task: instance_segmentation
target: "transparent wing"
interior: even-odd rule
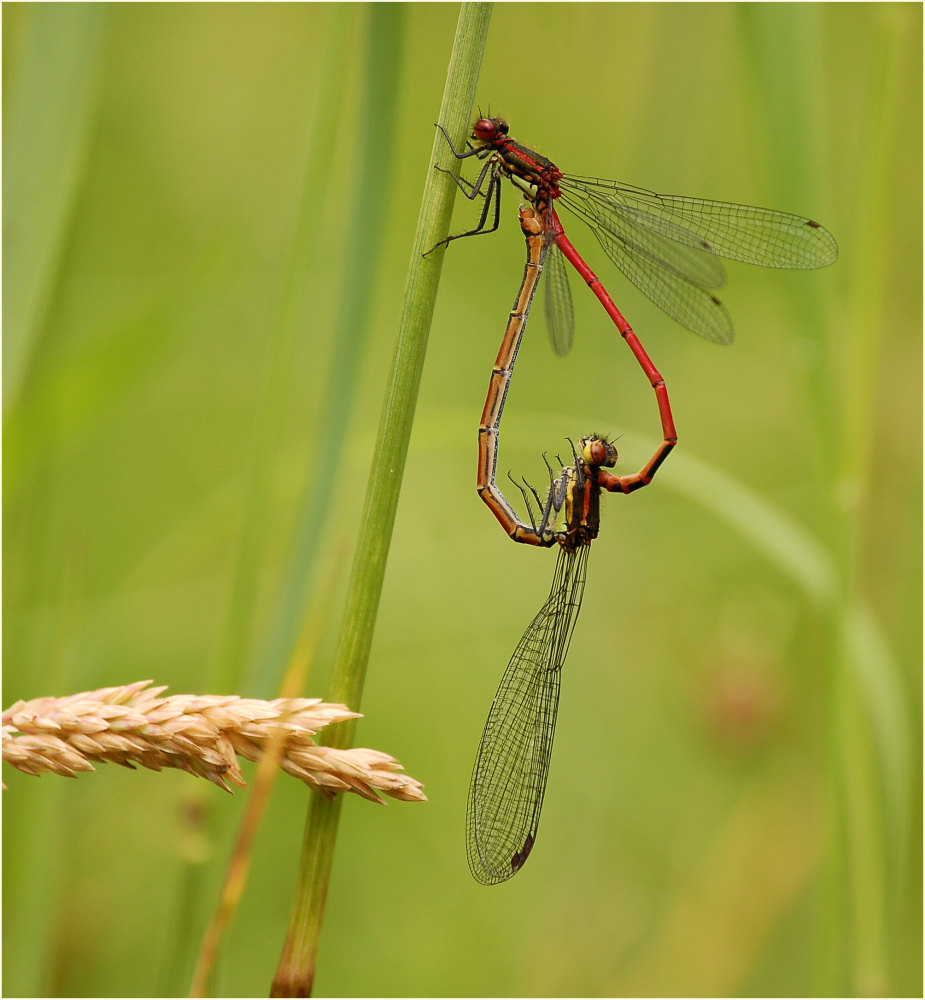
[[[547,328],[554,351],[560,356],[566,356],[571,350],[574,337],[574,314],[568,276],[564,258],[556,243],[550,241],[545,263],[546,278],[545,283],[545,301]]]
[[[724,284],[725,272],[718,256],[767,267],[805,269],[823,267],[837,260],[838,246],[830,233],[813,220],[779,211],[697,198],[659,194],[628,185],[592,178],[567,176],[563,181],[561,201],[590,227],[608,256],[643,293],[681,324],[709,340],[726,344],[733,339],[732,325],[724,306],[711,290]]]
[[[468,864],[475,879],[485,885],[506,881],[522,867],[534,845],[544,796],[554,736],[562,668],[579,611],[585,583],[589,546],[583,546],[575,551],[559,550],[550,596],[521,639],[511,659],[496,694],[482,736],[470,784],[466,831]]]
[[[645,234],[643,239],[630,240],[627,236],[617,237],[602,227],[591,224],[593,233],[607,255],[633,284],[660,308],[681,325],[707,340],[721,344],[730,344],[734,338],[733,324],[724,303],[710,290],[724,283],[725,275],[720,260],[713,258],[714,272],[706,278],[707,268],[701,267],[697,273],[693,267],[685,267],[681,249],[657,234]]]
[[[615,234],[631,229],[643,229],[666,237],[683,245],[726,258],[767,267],[801,269],[813,269],[833,264],[839,254],[837,244],[831,233],[814,220],[781,211],[693,197],[660,194],[630,185],[594,178],[568,175],[563,186],[601,222],[611,220]]]

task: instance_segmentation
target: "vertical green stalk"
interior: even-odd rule
[[[423,198],[406,286],[405,299],[362,512],[360,537],[353,563],[344,618],[334,664],[331,699],[359,707],[421,377],[442,262],[442,251],[423,259],[423,253],[447,235],[455,190],[451,180],[432,168],[433,161],[448,166],[450,154],[436,132],[432,156],[427,166]],[[273,996],[310,996],[314,979],[318,944],[340,810],[340,797],[331,801],[312,795],[303,842],[303,851],[288,932],[272,989]],[[439,119],[457,142],[462,140],[472,107],[491,13],[491,3],[462,4]],[[355,727],[347,723],[331,734],[330,745],[349,746]]]
[[[270,487],[285,412],[291,391],[290,379],[296,344],[305,327],[306,275],[322,252],[316,241],[318,193],[327,189],[334,161],[327,150],[339,116],[344,116],[343,79],[347,39],[357,32],[362,9],[330,4],[319,15],[318,37],[325,39],[321,55],[305,85],[310,100],[302,147],[303,170],[300,196],[280,257],[279,276],[269,300],[267,327],[268,364],[256,413],[244,493],[243,520],[223,631],[215,658],[205,675],[205,691],[258,691],[271,698],[277,691],[286,656],[262,660],[267,677],[255,684],[244,674],[253,643],[252,634],[261,558],[272,521]],[[180,995],[189,976],[193,946],[200,927],[199,907],[210,866],[201,851],[179,851],[178,889],[169,925],[173,928],[160,978],[160,995]],[[184,791],[178,809],[186,838],[216,837],[214,804],[208,790],[197,786]],[[310,561],[293,556],[292,578],[303,582]],[[193,996],[205,989],[204,975],[194,973]],[[296,588],[290,584],[280,602]]]
[[[873,456],[874,404],[882,314],[887,307],[884,291],[886,255],[873,253],[852,288],[851,322],[827,329],[828,361],[808,389],[816,421],[821,520],[836,570],[836,588],[825,614],[826,684],[825,713],[825,848],[819,880],[814,995],[891,995],[892,960],[888,919],[891,903],[888,852],[906,818],[908,720],[902,704],[902,679],[889,654],[881,657],[866,639],[865,583],[861,551],[875,473]],[[857,111],[878,122],[878,128],[865,144],[866,157],[855,164],[866,195],[857,201],[854,229],[837,233],[846,248],[887,246],[884,226],[896,207],[889,204],[891,159],[896,143],[904,31],[890,10],[873,20],[865,78],[870,82],[868,106]],[[759,6],[751,23],[761,94],[774,93],[783,107],[803,108],[806,95],[820,92],[811,82],[820,61],[809,56],[824,49],[819,9],[808,4],[797,19],[780,19],[773,8]],[[831,111],[821,106],[796,136],[788,135],[772,106],[767,117],[777,127],[774,149],[811,150],[796,163],[819,178],[832,172],[823,155]],[[816,307],[809,314],[820,319],[825,313]],[[792,91],[781,101],[781,90],[788,85]]]
[[[333,344],[323,395],[318,404],[319,424],[311,436],[318,443],[310,464],[298,511],[298,521],[285,574],[275,602],[274,617],[256,657],[257,689],[276,690],[279,676],[302,627],[305,610],[318,583],[318,551],[330,534],[318,528],[328,524],[336,508],[338,491],[320,486],[316,469],[327,469],[333,482],[342,459],[343,430],[352,411],[359,386],[359,368],[355,360],[363,356],[374,302],[365,290],[373,288],[381,259],[369,249],[377,244],[369,238],[382,230],[389,203],[395,135],[394,109],[398,91],[405,10],[401,4],[372,4],[365,6],[362,24],[366,40],[362,70],[365,79],[360,101],[354,161],[356,168],[346,225],[345,258]],[[314,177],[306,188],[305,234],[311,243],[310,252],[318,253],[314,218],[318,210],[319,193],[327,188]],[[323,139],[314,158],[326,172],[337,163]],[[297,290],[300,329],[310,328],[310,305]],[[335,107],[335,121],[325,124],[329,137],[340,115],[338,99],[332,94],[326,102]]]
[[[835,652],[837,670],[830,675],[836,707],[833,730],[833,796],[844,831],[838,838],[844,852],[840,860],[848,896],[837,941],[847,942],[847,991],[852,995],[891,995],[896,965],[888,931],[888,914],[897,900],[889,885],[889,848],[906,817],[902,798],[891,800],[890,787],[908,787],[903,757],[890,756],[888,750],[894,737],[903,738],[909,727],[901,696],[883,701],[883,690],[901,692],[902,678],[882,672],[887,664],[867,665],[868,650],[859,642],[858,615],[864,588],[862,544],[874,486],[874,398],[883,314],[889,309],[885,255],[875,255],[864,269],[855,294],[854,324],[841,341],[840,424],[835,512],[840,535],[837,553],[845,588]],[[901,82],[907,55],[902,21],[888,15],[879,24],[881,29],[870,43],[871,117],[878,127],[869,140],[867,159],[860,165],[864,194],[859,203],[853,240],[858,247],[889,245],[886,225],[898,207],[892,203],[892,153],[901,141],[896,113],[901,104]],[[888,714],[877,709],[886,704]]]
[[[345,96],[342,83],[346,71],[347,40],[362,30],[362,8],[336,4],[324,7],[317,32],[324,40],[320,60],[306,86],[312,101],[304,138],[304,165],[301,190],[288,243],[280,257],[282,264],[268,327],[269,366],[257,412],[244,505],[245,514],[237,552],[235,572],[221,644],[208,690],[260,691],[267,696],[275,692],[307,603],[304,592],[313,553],[303,554],[304,546],[295,540],[288,577],[274,603],[288,609],[297,604],[296,624],[277,642],[278,654],[258,657],[266,676],[258,677],[258,683],[243,683],[253,643],[253,616],[260,573],[260,555],[264,550],[271,520],[270,481],[291,391],[290,376],[297,343],[306,330],[305,316],[309,306],[306,276],[325,252],[317,240],[319,193],[327,190],[336,161],[329,149],[338,121],[345,116]],[[326,384],[343,393],[348,410],[352,393],[342,384],[344,367],[332,364]],[[342,316],[337,341],[356,348],[358,324],[348,324]],[[315,438],[323,442],[330,440],[330,428],[322,426]],[[310,523],[316,530],[324,515],[314,510]],[[299,530],[305,534],[307,516],[299,521]],[[308,463],[313,471],[319,464],[318,456]],[[368,94],[364,94],[364,110],[369,108]]]
[[[30,511],[27,519],[11,518],[22,534],[19,555],[30,567],[13,602],[17,607],[62,607],[72,581],[62,569],[60,531],[51,513],[61,492],[61,418],[40,410],[28,388],[31,372],[51,336],[48,324],[62,278],[62,264],[76,211],[80,203],[93,126],[99,113],[101,72],[111,17],[109,4],[69,4],[24,4],[4,9],[4,83],[3,354],[4,466],[7,508]],[[68,883],[63,870],[67,839],[64,789],[48,784],[17,802],[14,821],[6,827],[5,855],[20,861],[6,864],[4,948],[16,961],[5,964],[4,988],[12,995],[39,996],[55,992],[57,936],[51,919]],[[53,691],[66,673],[60,629],[21,626],[22,639],[10,644],[17,649],[19,680],[34,666],[34,676]],[[21,859],[34,857],[35,845],[40,843],[42,864],[23,864]]]
[[[54,294],[61,257],[82,180],[92,125],[97,111],[100,73],[110,15],[108,4],[27,4],[17,15],[23,19],[21,50],[7,58],[4,138],[7,155],[4,159],[4,291],[3,392],[4,412],[11,413],[41,337],[42,326]]]

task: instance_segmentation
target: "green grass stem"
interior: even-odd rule
[[[78,3],[71,5],[30,5],[19,42],[20,50],[7,68],[4,143],[14,154],[4,160],[4,294],[3,387],[4,413],[11,412],[43,334],[44,321],[54,295],[61,258],[83,175],[91,130],[98,107],[98,84],[109,14],[108,5]]]
[[[270,648],[262,650],[256,683],[243,683],[250,653],[261,557],[272,522],[271,482],[287,406],[292,392],[291,371],[298,341],[310,328],[309,275],[317,268],[326,250],[316,241],[320,192],[328,190],[336,159],[329,151],[338,121],[345,115],[345,92],[341,84],[345,71],[346,40],[363,26],[356,23],[363,8],[336,4],[327,8],[323,35],[327,40],[310,89],[312,95],[309,119],[302,144],[304,168],[289,244],[281,255],[283,264],[268,327],[269,364],[256,420],[244,506],[244,515],[225,627],[210,690],[275,691],[305,609],[318,537],[317,525],[322,523],[333,491],[320,488],[315,472],[321,457],[315,454],[306,462],[308,473],[291,558],[275,604],[280,609],[277,620],[271,624]],[[335,344],[342,348],[329,367],[327,406],[321,408],[323,424],[315,435],[306,435],[306,443],[330,452],[335,424],[351,406],[354,384],[348,376],[352,366],[342,363],[344,350],[360,350],[365,318],[346,315],[351,301],[367,302],[367,296],[356,296],[346,283],[340,294],[342,315]],[[368,71],[361,129],[369,132],[369,121],[384,110],[369,94],[376,84],[387,101],[393,94],[395,70],[391,74],[380,73],[375,85]],[[391,40],[391,33],[366,28],[374,50]],[[369,210],[369,194],[357,177],[358,209]],[[356,212],[349,232],[356,234]],[[340,406],[333,406],[331,397],[340,400]]]
[[[827,601],[823,601],[826,667],[826,838],[818,895],[818,939],[815,990],[818,995],[888,995],[892,992],[886,916],[897,893],[889,887],[890,857],[901,841],[909,810],[911,722],[905,709],[903,677],[864,593],[861,545],[875,490],[874,410],[883,311],[887,309],[885,257],[873,253],[855,290],[855,306],[846,324],[829,324],[825,341],[828,360],[810,375],[806,396],[815,402],[813,436],[818,452],[813,471],[825,506],[818,511],[816,553],[826,552]],[[825,149],[837,140],[833,122],[819,101],[801,102],[802,94],[820,94],[817,77],[823,70],[809,56],[782,67],[779,52],[818,51],[823,43],[820,10],[807,5],[798,18],[785,25],[760,6],[754,14],[753,42],[762,93],[772,77],[790,82],[793,97],[780,105],[806,108],[796,133],[777,126],[774,108],[767,109],[774,146],[791,150],[781,168],[822,179],[827,176]],[[855,164],[865,194],[857,203],[854,228],[838,234],[850,254],[855,248],[887,245],[886,222],[898,206],[889,205],[891,160],[886,151],[895,149],[899,82],[905,69],[903,16],[888,4],[869,57],[881,90],[870,94],[879,126]],[[833,311],[808,302],[808,315],[822,316]],[[806,539],[799,543],[805,556],[813,550]],[[788,534],[774,533],[780,543]],[[794,567],[807,560],[790,559]]]
[[[22,404],[32,368],[48,336],[47,320],[55,295],[87,161],[91,130],[99,109],[99,75],[110,16],[108,4],[33,5],[12,16],[4,10],[4,29],[14,37],[13,54],[5,58],[4,77],[3,368],[4,441],[13,444],[4,459],[7,486],[21,477],[23,467],[8,455],[23,455],[22,439],[35,440],[37,428],[29,426]],[[25,808],[8,834],[8,845],[43,843],[47,849],[46,863],[37,867],[8,865],[5,887],[20,903],[15,909],[23,921],[7,920],[3,946],[17,955],[17,966],[3,981],[12,993],[52,992],[54,936],[35,933],[57,898],[66,833],[63,790],[55,786]],[[48,655],[47,638],[32,637],[38,662]],[[31,585],[39,591],[43,578],[37,570]],[[46,577],[62,588],[60,571]],[[61,672],[52,667],[46,669],[46,679]],[[32,509],[41,518],[37,504]]]
[[[336,653],[330,698],[355,708],[359,706],[395,518],[442,263],[442,251],[426,258],[422,255],[448,233],[455,189],[450,179],[432,168],[435,161],[447,166],[449,153],[437,131],[428,165],[416,239],[412,250],[403,308],[371,466],[339,643]],[[329,801],[313,795],[309,808],[299,874],[286,942],[273,985],[274,996],[304,996],[312,993],[317,951],[341,805],[339,800]],[[492,5],[466,2],[461,8],[439,119],[458,142],[462,140],[474,101]],[[345,726],[330,738],[332,745],[347,746],[352,742],[354,726]]]

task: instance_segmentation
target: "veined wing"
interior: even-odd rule
[[[487,885],[507,880],[523,866],[535,842],[544,795],[555,730],[561,672],[580,607],[586,576],[589,545],[570,551],[559,548],[554,578],[548,599],[519,642],[498,688],[484,729],[470,784],[466,831],[468,863],[475,880]]]
[[[815,269],[833,264],[838,256],[838,245],[831,233],[812,219],[776,210],[692,197],[660,194],[630,185],[595,178],[567,176],[564,180],[568,193],[586,205],[599,224],[621,234],[628,227],[652,231],[684,245],[727,258],[766,267],[800,269]]]
[[[813,268],[832,263],[837,257],[837,246],[831,234],[812,220],[777,211],[708,200],[658,194],[630,186],[589,178],[568,177],[560,199],[570,210],[588,224],[607,255],[642,292],[679,323],[708,340],[729,344],[734,337],[731,319],[721,301],[710,291],[723,285],[726,275],[719,256],[770,267]]]
[[[566,356],[571,350],[574,337],[574,315],[569,283],[564,256],[555,242],[549,242],[545,265],[545,307],[547,327],[554,352],[560,356]]]
[[[561,202],[588,225],[607,255],[629,280],[653,302],[683,326],[710,341],[723,344],[731,343],[734,337],[732,322],[724,305],[711,290],[724,284],[726,271],[717,257],[667,235],[665,225],[662,232],[632,224],[626,218],[602,214],[599,204],[575,197],[571,191],[562,195]]]

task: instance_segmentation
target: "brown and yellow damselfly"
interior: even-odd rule
[[[474,879],[486,885],[506,881],[523,866],[535,842],[546,785],[557,716],[561,673],[582,601],[590,546],[599,529],[601,491],[631,493],[648,484],[677,441],[665,384],[627,324],[625,337],[655,390],[664,438],[648,462],[637,473],[621,476],[610,473],[618,458],[616,447],[604,436],[590,435],[572,445],[573,465],[563,467],[556,479],[547,461],[550,483],[544,502],[533,488],[520,485],[530,523],[521,520],[495,483],[500,422],[515,361],[546,252],[545,223],[542,212],[523,207],[519,216],[528,247],[523,282],[511,313],[493,371],[479,429],[478,493],[513,541],[544,547],[559,546],[550,595],[516,647],[498,689],[483,732],[471,779],[467,812],[467,857]]]

